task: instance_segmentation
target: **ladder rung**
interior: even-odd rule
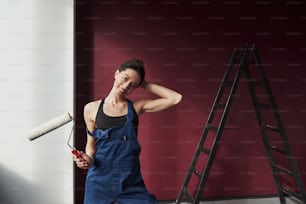
[[[239,58],[233,59],[231,64],[235,65],[239,65],[240,64],[240,60],[239,59],[241,58],[237,57]]]
[[[276,165],[273,166],[273,167],[280,172],[287,173],[285,174],[289,175],[293,177],[293,172],[283,167]]]
[[[195,169],[194,168],[193,173],[199,178],[201,178],[201,172],[199,170]]]
[[[285,154],[286,154],[286,151],[276,146],[270,145],[269,148],[280,153]]]
[[[279,131],[278,127],[273,126],[266,124],[263,123],[261,126],[267,129],[272,131],[279,132]]]
[[[216,132],[218,131],[218,127],[214,126],[210,124],[207,126],[208,130],[210,130]]]
[[[222,85],[226,87],[230,87],[234,84],[233,83],[232,81],[225,81],[225,83],[224,81]]]
[[[284,193],[291,196],[298,198],[300,200],[302,200],[302,198],[299,194],[288,189],[282,186],[280,186],[280,190]]]
[[[272,107],[268,104],[259,103],[255,106],[257,106],[257,108],[264,109],[269,109]]]
[[[227,106],[226,105],[225,103],[218,103],[220,104],[216,104],[215,107],[216,108],[223,109]]]
[[[263,86],[263,85],[262,81],[252,81],[252,85],[258,87]]]
[[[202,147],[201,150],[203,152],[208,155],[209,155],[211,151],[209,149]]]
[[[255,64],[257,62],[253,59],[251,60],[250,61],[249,59],[248,64]]]
[[[188,200],[187,201],[191,202],[191,201],[193,201],[193,198],[192,195],[187,191],[187,188],[185,186],[183,187],[183,192],[184,192],[184,194],[186,195]],[[186,200],[186,199],[185,200]]]

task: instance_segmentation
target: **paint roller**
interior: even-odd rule
[[[69,112],[63,114],[48,121],[34,128],[28,132],[27,137],[30,141],[32,141],[64,125],[72,121],[73,121],[73,117],[71,116]],[[69,143],[73,131],[73,127],[67,142],[68,146],[72,149],[72,152],[75,156],[79,157],[79,155],[76,149],[73,148]]]

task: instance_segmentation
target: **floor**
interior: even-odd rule
[[[280,204],[280,201],[278,197],[274,198],[263,198],[245,199],[235,199],[215,201],[205,201],[199,203],[201,204]],[[299,201],[292,199],[286,199],[286,204],[304,204],[300,201]],[[175,204],[175,202],[160,202],[160,204]],[[189,204],[187,203],[180,203],[183,204]]]

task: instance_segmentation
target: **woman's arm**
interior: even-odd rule
[[[78,152],[80,156],[79,157],[75,157],[74,155],[74,162],[75,160],[77,166],[82,169],[88,169],[94,162],[94,156],[96,152],[95,144],[95,140],[92,136],[88,135],[87,136],[87,141],[85,149],[85,152],[81,151],[78,151]],[[94,131],[95,127],[95,122],[93,118],[95,116],[93,116],[95,112],[95,102],[94,102],[87,104],[84,108],[84,118],[87,129],[91,132]]]
[[[145,90],[150,92],[160,97],[156,99],[147,99],[135,101],[134,104],[135,109],[139,116],[141,113],[148,112],[154,112],[161,111],[177,104],[182,100],[182,95],[179,93],[175,91],[157,84],[151,83],[144,81],[144,82],[141,87]]]
[[[99,102],[92,102],[90,103],[85,105],[84,110],[84,118],[86,126],[86,128],[89,130],[87,131],[93,132],[94,131],[96,127],[95,122],[95,116],[98,103]],[[91,136],[87,134],[87,142],[85,150],[86,153],[89,157],[94,158],[95,152],[96,154],[95,143],[95,139]]]

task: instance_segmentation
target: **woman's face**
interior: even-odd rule
[[[115,80],[114,85],[118,94],[121,96],[125,96],[129,94],[136,89],[139,85],[140,81],[140,77],[138,73],[135,70],[127,68],[128,69],[126,69],[122,71],[117,70],[115,73]]]

